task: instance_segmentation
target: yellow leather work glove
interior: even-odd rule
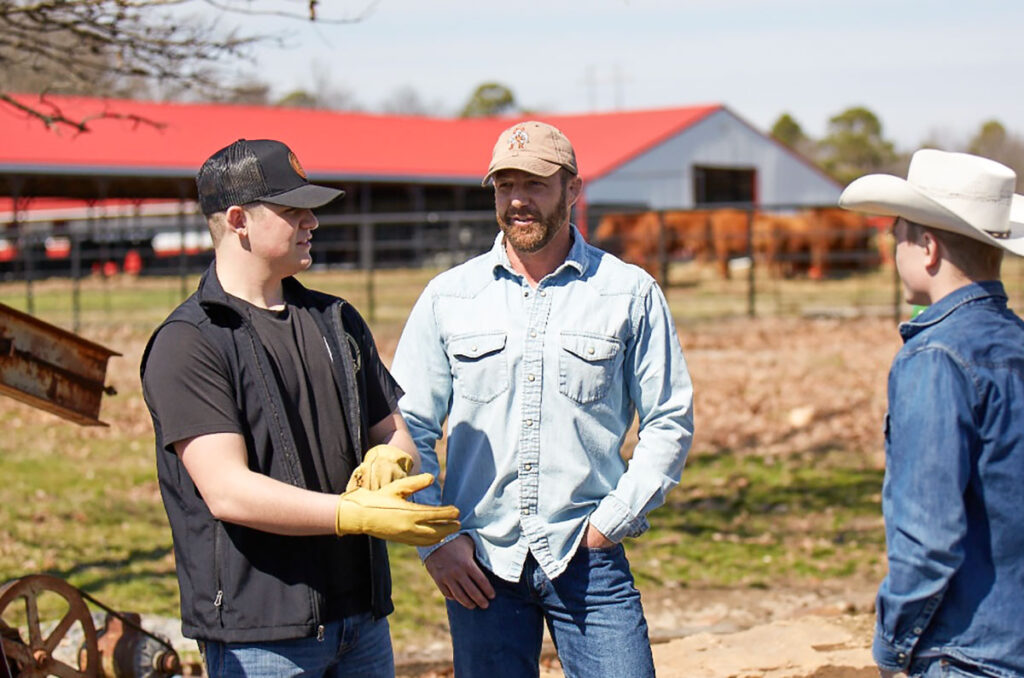
[[[407,496],[429,486],[433,481],[433,475],[426,473],[399,479],[378,490],[359,488],[347,491],[339,496],[336,512],[335,531],[338,536],[349,534],[366,534],[383,539],[419,546],[428,546],[436,543],[459,529],[459,510],[453,506],[433,506],[417,504],[406,500]]]
[[[393,481],[407,476],[414,466],[414,460],[409,454],[397,447],[391,445],[382,444],[373,447],[367,451],[361,464],[354,470],[346,487],[346,492],[360,487],[371,490],[376,490]]]

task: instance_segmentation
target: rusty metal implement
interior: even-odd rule
[[[104,385],[108,358],[121,354],[0,303],[0,393],[62,417],[81,425],[106,426],[99,418],[101,397],[115,394],[114,388]]]

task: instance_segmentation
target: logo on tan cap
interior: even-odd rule
[[[560,169],[564,169],[574,175],[578,174],[575,155],[572,145],[563,133],[552,125],[537,121],[525,121],[514,125],[501,133],[494,147],[490,164],[481,185],[486,186],[495,173],[502,170],[511,169],[519,170],[540,176],[550,177]]]
[[[508,145],[508,150],[524,150],[529,140],[529,136],[525,128],[521,126],[518,126],[511,130],[509,134]]]
[[[289,151],[288,155],[288,159],[290,164],[292,168],[298,175],[304,179],[308,179],[308,178],[296,155],[293,152]]]

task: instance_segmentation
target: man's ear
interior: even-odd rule
[[[569,181],[566,191],[568,205],[573,206],[580,199],[582,192],[582,181],[578,175],[574,175]]]
[[[226,230],[234,233],[241,238],[247,235],[247,230],[249,223],[249,215],[241,206],[233,205],[228,208],[225,212],[225,216]]]

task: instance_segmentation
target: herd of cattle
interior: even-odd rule
[[[751,256],[774,277],[804,276],[820,279],[838,270],[868,270],[891,258],[891,240],[886,237],[889,219],[872,219],[837,208],[816,208],[783,214],[727,208],[714,210],[645,212],[629,214],[605,214],[592,235],[596,244],[645,269],[658,278],[662,261],[685,260],[713,263],[723,278],[730,277],[730,260]]]

